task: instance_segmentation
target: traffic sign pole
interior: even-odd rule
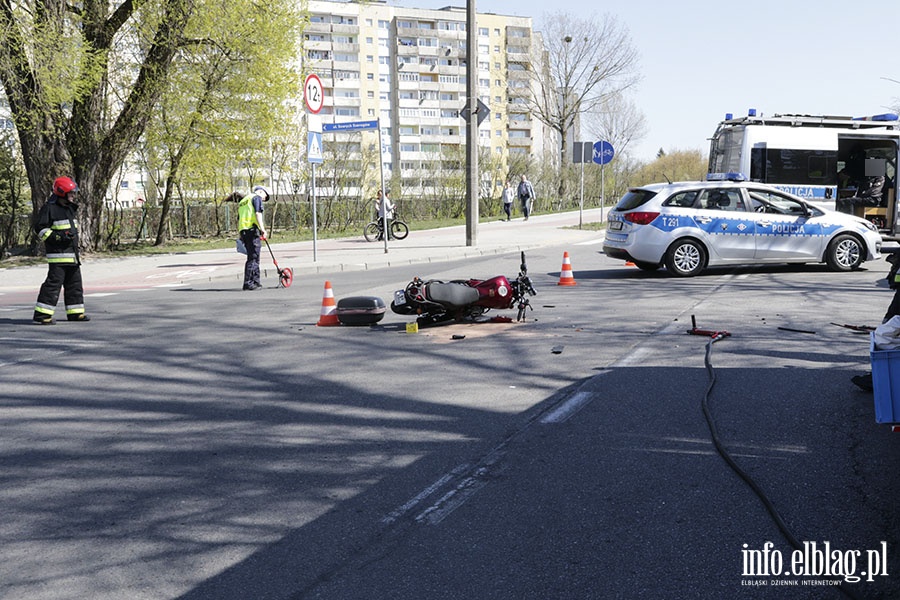
[[[321,120],[317,117],[313,118],[313,115],[318,115],[324,104],[324,90],[321,80],[316,74],[312,73],[306,77],[304,85],[304,100],[308,110],[307,119],[309,143],[308,148],[308,158],[311,165],[311,185],[310,196],[312,205],[313,235],[313,262],[317,262],[317,211],[316,188],[316,162],[321,162],[312,158],[322,158],[311,156],[313,142],[321,140]],[[320,153],[322,143],[318,143]]]
[[[614,153],[614,148],[609,142],[603,141],[598,141],[593,145],[594,152],[593,161],[601,166],[601,223],[603,220],[603,211],[605,203],[605,192],[604,169],[604,165],[612,160]]]
[[[579,229],[582,229],[583,221],[583,205],[584,183],[584,163],[582,160],[581,165],[580,189],[579,208]]]

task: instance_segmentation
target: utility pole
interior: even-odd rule
[[[467,125],[466,148],[467,157],[466,178],[467,201],[466,206],[466,246],[477,246],[477,227],[479,219],[479,193],[478,148],[478,108],[477,85],[478,77],[477,64],[478,52],[477,43],[478,37],[477,33],[475,0],[467,0],[467,14],[466,27],[467,42],[466,46],[467,108]]]

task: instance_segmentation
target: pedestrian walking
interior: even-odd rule
[[[268,189],[263,186],[255,186],[252,192],[240,200],[238,209],[240,238],[246,249],[246,259],[244,273],[243,290],[256,290],[261,288],[259,263],[261,250],[261,240],[267,237],[264,225],[263,211],[264,211],[263,203],[269,199],[270,195]]]
[[[534,189],[531,183],[527,179],[526,174],[521,174],[521,180],[518,186],[517,193],[522,206],[525,221],[527,221],[530,215],[535,195]]]
[[[54,323],[53,317],[60,292],[64,287],[64,303],[68,321],[90,321],[85,312],[82,277],[80,267],[79,240],[76,216],[78,205],[75,199],[78,188],[74,180],[68,177],[60,177],[54,181],[51,195],[38,214],[34,227],[39,239],[44,242],[48,264],[48,274],[40,289],[34,311],[33,321],[40,324],[49,325]]]
[[[513,203],[517,193],[512,181],[507,180],[506,185],[502,193],[503,209],[506,215],[506,221],[511,221],[511,212]]]

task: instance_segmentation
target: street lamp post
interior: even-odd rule
[[[478,169],[478,121],[477,108],[478,104],[477,87],[477,36],[475,0],[467,0],[466,37],[467,59],[466,63],[467,91],[467,130],[466,143],[467,157],[466,180],[467,195],[466,214],[466,246],[477,246],[477,228],[479,217],[479,200],[478,196],[480,179]]]

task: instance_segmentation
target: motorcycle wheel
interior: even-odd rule
[[[411,315],[417,312],[415,308],[409,304],[405,304],[398,306],[393,300],[390,305],[392,312],[403,315]]]
[[[367,242],[371,242],[376,241],[379,235],[380,230],[376,222],[369,222],[364,228],[364,236]]]

